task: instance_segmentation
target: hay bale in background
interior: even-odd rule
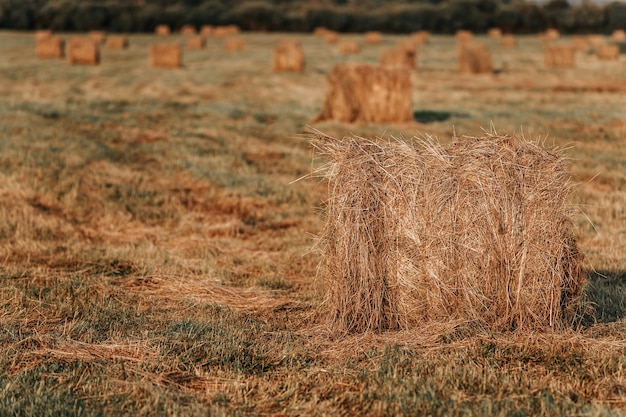
[[[576,66],[575,55],[576,49],[570,45],[547,45],[544,52],[544,62],[546,67],[555,67],[572,68]]]
[[[406,122],[411,121],[413,116],[411,90],[411,84],[409,71],[404,70],[380,68],[362,64],[356,65],[340,64],[335,66],[328,76],[328,89],[325,102],[322,111],[315,121],[326,120],[336,120],[342,122],[365,122],[369,123],[386,122]]]
[[[599,59],[604,60],[619,60],[620,50],[618,45],[602,45],[596,48],[596,55]]]
[[[316,27],[313,32],[313,35],[317,37],[324,38],[324,37],[329,31],[330,30],[324,27]]]
[[[211,25],[204,25],[201,27],[200,34],[201,36],[205,37],[209,37],[213,35],[215,28]]]
[[[380,32],[374,31],[369,31],[364,34],[364,42],[369,45],[376,45],[381,43],[382,41],[382,35]]]
[[[580,36],[572,36],[571,39],[573,47],[578,51],[585,52],[586,52],[590,49],[590,45],[586,37]]]
[[[611,36],[611,39],[616,42],[626,42],[626,31],[622,29],[616,29],[618,30],[614,30]]]
[[[472,33],[472,32],[465,30],[458,30],[455,35],[455,36],[457,43],[463,43],[472,41],[474,37]]]
[[[92,40],[96,45],[103,45],[106,39],[106,32],[102,31],[93,30],[88,32],[88,38]]]
[[[410,36],[416,46],[422,46],[427,44],[430,42],[430,38],[431,34],[427,31],[421,30],[422,31],[413,32]]]
[[[486,45],[468,42],[461,45],[458,49],[458,55],[459,71],[463,73],[472,73],[476,74],[483,73],[489,73],[493,72],[493,63],[491,55]]]
[[[510,34],[504,34],[500,39],[500,43],[501,47],[506,48],[516,48],[517,46],[517,40],[514,35]]]
[[[292,40],[282,40],[275,48],[273,60],[273,71],[278,72],[290,71],[295,72],[302,72],[304,69],[305,58],[303,49],[299,41]]]
[[[235,25],[228,25],[224,26],[219,26],[215,27],[213,31],[213,35],[218,38],[224,38],[228,36],[239,34],[241,32],[239,27]]]
[[[560,36],[560,34],[558,30],[553,28],[550,28],[546,30],[545,35],[546,39],[549,41],[558,39]]]
[[[150,60],[151,66],[155,67],[172,68],[179,68],[183,66],[182,61],[182,49],[180,44],[176,43],[161,43],[151,45]]]
[[[52,35],[53,35],[51,30],[39,30],[35,31],[35,40],[38,41],[43,39],[47,39],[52,37]]]
[[[327,30],[324,34],[323,36],[324,40],[327,44],[336,44],[339,40],[339,33],[334,31]]]
[[[355,54],[360,52],[360,46],[358,42],[349,40],[345,40],[340,42],[339,41],[338,48],[339,53],[344,54]]]
[[[124,35],[109,35],[107,38],[105,47],[108,49],[124,49],[128,48],[128,37]]]
[[[605,45],[605,38],[603,35],[599,35],[595,34],[597,35],[588,35],[587,38],[589,45],[594,48],[594,49],[602,46]]]
[[[416,70],[417,68],[416,58],[417,54],[415,50],[402,47],[392,48],[383,50],[380,56],[380,60],[379,61],[381,66],[387,68],[402,68],[410,70]]]
[[[155,29],[155,34],[161,36],[169,36],[171,32],[169,27],[168,25],[160,24],[161,25],[157,25]]]
[[[47,58],[64,58],[64,42],[62,39],[55,36],[49,37],[44,37],[36,41],[36,51],[38,58],[44,59]]]
[[[500,39],[502,36],[502,32],[500,28],[490,28],[487,34],[489,38],[496,39]]]
[[[100,56],[98,44],[94,42],[91,38],[74,37],[69,39],[67,51],[68,61],[71,64],[86,65],[98,65],[100,62]]]
[[[186,24],[182,26],[180,30],[180,34],[184,36],[195,36],[197,33],[195,26],[194,26],[190,24]]]
[[[245,49],[245,43],[243,39],[236,37],[233,37],[225,39],[224,44],[224,49],[229,52],[237,52],[241,51]]]
[[[510,138],[493,133],[481,138],[469,138],[445,148],[430,139],[411,145],[399,140],[383,142],[354,137],[339,140],[320,134],[314,135],[313,144],[321,154],[331,159],[328,169],[329,194],[321,243],[323,252],[321,269],[328,283],[327,299],[324,308],[329,312],[331,328],[339,332],[378,332],[390,329],[419,329],[426,323],[461,321],[496,331],[563,329],[572,324],[586,278],[581,269],[582,256],[578,251],[572,230],[568,200],[571,185],[562,156],[521,138]]]
[[[193,36],[188,38],[186,44],[187,48],[192,49],[201,50],[199,49],[204,49],[205,45],[205,41],[206,42],[204,37],[200,35],[201,36]]]

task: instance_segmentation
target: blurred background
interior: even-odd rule
[[[243,30],[264,31],[308,32],[320,26],[343,32],[359,32],[375,30],[391,33],[407,33],[418,30],[426,30],[436,33],[453,33],[460,28],[480,32],[497,26],[510,33],[535,33],[553,27],[564,33],[609,33],[614,30],[626,28],[626,2],[620,1],[551,0],[547,1],[497,0],[413,0],[397,1],[375,0],[0,0],[0,28],[21,30],[46,29],[67,31],[105,30],[111,32],[153,32],[157,24],[167,24],[174,30],[186,24],[201,25],[237,24]]]

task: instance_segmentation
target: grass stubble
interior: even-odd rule
[[[598,61],[592,54],[579,54],[576,69],[548,69],[543,66],[542,44],[533,36],[520,37],[518,49],[498,49],[497,40],[482,39],[491,49],[498,74],[458,74],[454,38],[435,36],[419,51],[419,73],[411,74],[415,114],[437,114],[433,121],[385,125],[317,123],[313,126],[333,136],[412,136],[423,131],[445,142],[456,136],[476,136],[492,122],[500,132],[522,131],[564,149],[573,181],[574,230],[588,276],[587,301],[595,307],[579,328],[555,332],[497,332],[454,323],[433,323],[418,329],[341,336],[333,334],[319,319],[319,307],[327,291],[316,277],[320,254],[310,250],[322,228],[321,214],[327,197],[326,184],[313,174],[328,161],[317,159],[303,132],[323,104],[326,75],[337,63],[364,62],[376,65],[381,52],[400,38],[386,35],[380,44],[364,46],[358,55],[340,55],[320,39],[305,34],[298,37],[307,58],[304,73],[272,73],[272,52],[281,34],[242,34],[247,50],[229,55],[217,40],[209,38],[205,50],[185,51],[184,69],[149,68],[149,47],[155,36],[131,35],[128,50],[104,50],[98,67],[71,67],[63,60],[37,60],[33,34],[2,32],[0,38],[3,60],[0,66],[0,404],[0,415],[400,415],[620,415],[626,406],[626,243],[626,130],[623,61]]]

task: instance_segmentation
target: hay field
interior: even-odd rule
[[[155,35],[129,35],[127,50],[101,49],[100,66],[69,65],[65,59],[37,59],[34,33],[0,32],[0,233],[0,415],[442,415],[622,415],[626,408],[626,59],[600,61],[592,52],[576,54],[576,68],[545,68],[542,42],[535,36],[518,36],[518,48],[501,48],[497,39],[475,36],[491,50],[495,74],[459,74],[455,38],[435,35],[418,52],[418,71],[411,73],[414,121],[401,124],[345,124],[329,121],[313,123],[324,102],[328,74],[337,63],[378,64],[380,53],[405,37],[384,35],[380,44],[366,45],[362,35],[339,35],[343,39],[360,41],[361,52],[347,55],[313,35],[239,33],[246,46],[242,52],[225,52],[222,39],[208,38],[205,50],[183,50],[183,68],[151,68],[150,45],[163,40]],[[326,291],[316,274],[320,256],[313,248],[323,226],[321,216],[328,189],[316,172],[326,161],[315,154],[306,135],[307,125],[333,136],[406,137],[429,134],[448,144],[453,136],[479,136],[493,124],[500,134],[518,132],[564,150],[575,184],[570,203],[575,204],[574,229],[589,278],[586,301],[596,309],[584,316],[580,328],[553,333],[527,332],[495,333],[453,322],[422,329],[338,337],[325,327],[319,307]],[[273,72],[273,50],[286,37],[300,41],[307,59],[303,73]],[[167,38],[185,44],[182,35]]]

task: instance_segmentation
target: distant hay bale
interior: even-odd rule
[[[600,45],[596,50],[596,55],[599,59],[604,60],[619,60],[620,50],[618,45]]]
[[[586,52],[590,49],[590,46],[589,42],[586,37],[580,36],[572,36],[571,40],[573,46],[577,51]]]
[[[243,39],[236,37],[231,37],[224,40],[224,49],[229,52],[237,52],[241,51],[245,49],[245,43]]]
[[[192,49],[201,50],[199,49],[204,49],[206,40],[203,36],[199,35],[200,36],[193,36],[188,38],[186,44],[187,48]]]
[[[74,37],[69,39],[67,51],[68,61],[70,64],[85,65],[98,65],[100,62],[100,56],[98,44],[94,42],[91,38]]]
[[[170,27],[167,25],[161,24],[156,26],[155,31],[156,35],[163,36],[167,36],[171,34]]]
[[[313,32],[313,35],[317,37],[323,38],[329,31],[330,30],[324,27],[316,27]]]
[[[211,25],[204,25],[201,27],[200,34],[201,36],[205,37],[209,37],[213,35],[215,28]]]
[[[550,28],[545,31],[545,36],[548,41],[555,40],[559,38],[560,36],[560,34],[558,30],[553,28]]]
[[[500,43],[501,47],[506,48],[516,48],[517,46],[517,40],[515,36],[511,34],[504,34],[500,39]]]
[[[404,49],[412,51],[416,51],[417,47],[420,46],[414,39],[415,38],[402,38],[396,42],[396,48],[399,49]]]
[[[38,30],[36,31],[35,32],[35,39],[36,41],[44,39],[47,39],[53,36],[53,34],[51,30]]]
[[[346,54],[355,54],[360,52],[360,46],[358,42],[356,41],[349,40],[345,40],[338,43],[338,49],[339,53]]]
[[[416,60],[417,54],[415,50],[402,47],[392,48],[383,50],[380,56],[380,65],[385,68],[402,68],[410,70],[417,70],[417,65]]]
[[[369,45],[376,45],[381,43],[382,41],[382,35],[380,32],[374,31],[369,31],[364,34],[364,42]]]
[[[611,36],[611,39],[616,42],[626,42],[626,31],[622,29],[616,29],[618,30],[614,30]]]
[[[594,49],[602,46],[605,45],[605,38],[603,35],[599,35],[595,34],[597,35],[588,35],[587,38],[588,42]]]
[[[323,108],[316,121],[325,120],[334,120],[347,123],[356,122],[376,123],[381,122],[406,122],[411,121],[413,116],[410,73],[405,70],[380,68],[362,64],[340,64],[335,66],[328,76],[328,88],[325,102]]]
[[[546,67],[553,67],[572,68],[576,66],[575,54],[576,50],[573,46],[569,45],[547,45],[544,52],[544,62]]]
[[[128,37],[124,35],[109,35],[107,38],[105,46],[108,49],[124,49],[128,48]]]
[[[334,31],[327,30],[323,37],[326,43],[329,44],[336,44],[339,40],[339,33]]]
[[[55,36],[50,36],[52,37],[43,38],[36,40],[36,51],[38,58],[44,59],[49,58],[64,58],[64,42],[62,39]]]
[[[469,42],[461,45],[458,49],[458,55],[459,71],[463,73],[471,73],[476,74],[493,72],[493,63],[491,55],[486,45]]]
[[[213,35],[218,38],[224,38],[228,36],[239,34],[241,32],[239,27],[235,25],[227,25],[223,26],[219,26],[215,27],[213,31]]]
[[[430,38],[431,36],[430,32],[423,30],[419,30],[421,31],[413,32],[410,36],[416,46],[422,46],[427,44],[430,42]]]
[[[291,40],[282,40],[276,47],[274,51],[273,66],[273,70],[276,72],[302,72],[304,69],[305,58],[303,49],[299,41]]]
[[[502,36],[502,30],[499,28],[490,28],[487,34],[489,38],[496,39],[500,39]]]
[[[151,49],[150,58],[151,66],[155,67],[170,68],[179,68],[183,66],[182,61],[182,49],[180,44],[176,43],[160,43],[158,44],[152,44]]]
[[[196,27],[190,24],[186,24],[182,26],[180,30],[180,34],[186,36],[195,36],[197,33]]]
[[[379,332],[391,329],[419,330],[427,323],[465,322],[495,331],[529,331],[566,328],[574,323],[586,278],[581,268],[583,256],[577,249],[568,202],[571,184],[562,156],[524,139],[489,134],[481,138],[466,138],[446,148],[430,139],[409,144],[403,141],[377,141],[354,137],[339,140],[317,133],[311,141],[318,151],[330,160],[326,173],[329,193],[325,213],[325,224],[320,241],[322,253],[321,272],[327,283],[327,295],[323,308],[328,312],[330,328],[340,333]]]
[[[102,31],[93,30],[88,32],[88,38],[92,40],[96,45],[100,45],[105,43],[106,37],[106,32]]]
[[[465,30],[458,30],[456,33],[455,37],[458,43],[462,43],[472,41],[474,37],[472,33],[472,32]]]

